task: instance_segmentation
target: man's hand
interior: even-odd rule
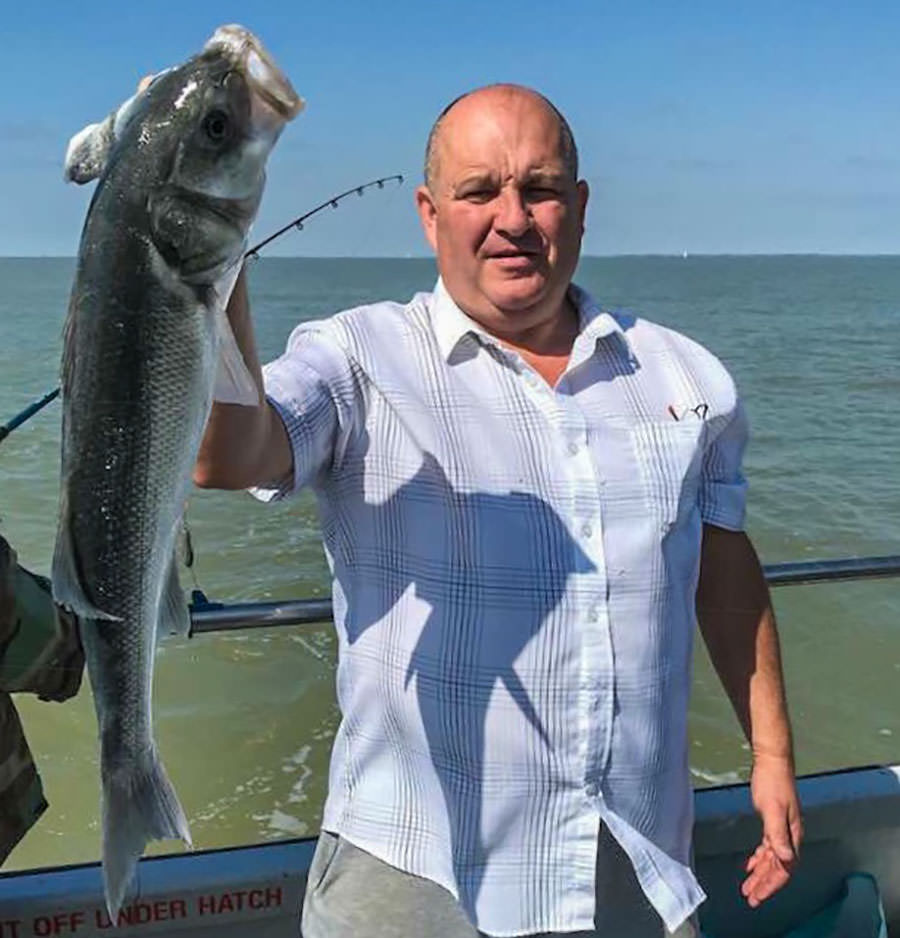
[[[760,755],[755,757],[751,778],[751,794],[754,806],[762,821],[763,833],[761,843],[747,861],[745,868],[748,874],[740,890],[753,909],[784,886],[789,880],[798,859],[803,830],[792,761],[786,757]]]

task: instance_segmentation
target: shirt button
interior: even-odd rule
[[[579,450],[579,446],[576,442],[572,441],[573,442],[569,442],[567,449],[568,449],[569,454],[573,455],[577,454]]]
[[[598,621],[599,616],[598,611],[596,607],[593,607],[588,610],[587,614],[587,618],[589,622],[594,622]]]
[[[584,538],[590,538],[593,533],[593,528],[589,523],[585,523],[581,529],[581,533]]]

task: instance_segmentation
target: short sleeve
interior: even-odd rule
[[[699,503],[702,521],[728,530],[737,531],[743,530],[745,515],[747,484],[742,468],[742,461],[748,438],[749,428],[747,417],[741,401],[737,401],[731,413],[724,416],[725,423],[709,444],[704,454],[700,482]]]
[[[285,426],[293,455],[293,474],[288,478],[249,490],[253,496],[265,502],[283,499],[312,484],[332,467],[339,456],[353,423],[357,400],[356,383],[350,360],[339,344],[315,324],[303,324],[293,331],[283,355],[263,368],[264,386],[268,400]]]

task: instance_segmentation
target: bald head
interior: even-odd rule
[[[578,154],[571,128],[563,115],[550,101],[538,92],[524,86],[504,83],[485,86],[462,94],[445,107],[434,123],[429,134],[426,147],[424,169],[424,179],[426,187],[433,189],[439,169],[443,135],[447,126],[451,124],[454,117],[459,116],[459,110],[483,103],[488,99],[523,99],[532,101],[549,114],[558,126],[560,152],[573,180],[577,180],[578,170]]]

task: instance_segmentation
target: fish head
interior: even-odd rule
[[[286,122],[292,119],[302,107],[302,101],[254,35],[238,25],[219,27],[206,44],[201,54],[193,60],[193,67],[184,70],[180,91],[172,103],[177,118],[182,117],[184,132],[173,169],[173,180],[186,189],[219,197],[245,199],[258,195],[262,188],[266,161]]]
[[[159,77],[146,91],[145,118],[134,131],[139,146],[142,134],[153,146],[165,166],[148,196],[152,237],[162,256],[186,278],[211,282],[240,259],[263,192],[267,159],[285,124],[299,112],[304,103],[252,33],[235,25],[218,29],[198,56]]]

